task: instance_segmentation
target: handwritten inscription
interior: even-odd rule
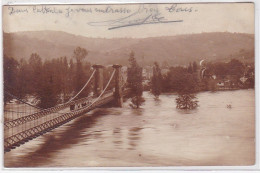
[[[12,7],[8,7],[8,14],[11,15],[23,13],[32,13],[51,14],[64,14],[65,17],[69,17],[74,13],[93,13],[112,14],[128,14],[132,12],[132,10],[127,8],[123,7],[116,8],[111,6],[99,7],[93,7],[85,8],[83,7],[81,8],[70,6],[67,8],[63,9],[58,7],[50,6],[33,6],[32,8],[28,8],[24,7],[25,8],[20,7],[16,7],[14,6]]]
[[[127,8],[115,8],[111,6],[106,6],[104,9],[100,8],[95,8],[95,12],[104,13],[131,13],[131,10]]]
[[[121,28],[125,27],[141,25],[148,24],[170,23],[177,22],[183,22],[183,20],[169,20],[167,19],[163,16],[161,14],[157,8],[148,8],[142,5],[141,5],[137,11],[125,17],[122,17],[114,20],[110,20],[98,22],[88,22],[89,25],[94,26],[108,26],[108,28],[109,30]]]
[[[160,8],[156,5],[151,5],[141,4],[135,8],[131,8],[126,6],[114,6],[110,5],[104,6],[81,6],[83,7],[75,6],[69,6],[65,8],[62,6],[53,6],[49,5],[35,6],[28,8],[29,7],[13,6],[8,7],[8,15],[31,14],[43,14],[41,15],[49,14],[62,15],[66,18],[71,18],[75,14],[85,14],[83,15],[100,14],[105,15],[109,14],[113,14],[114,16],[112,20],[100,21],[93,21],[87,22],[88,25],[93,26],[108,26],[109,30],[121,28],[125,27],[141,25],[148,24],[155,24],[170,23],[183,22],[183,19],[178,19],[172,20],[172,18],[166,18],[173,15],[170,14],[179,13],[191,13],[199,11],[191,6],[186,6],[188,5],[183,6],[179,4],[170,4],[164,5],[164,8]],[[165,14],[168,14],[167,17],[165,17]],[[120,16],[117,19],[116,15]]]
[[[92,13],[92,8],[73,8],[69,7],[65,9],[65,16],[67,17],[71,16],[72,13]]]
[[[41,6],[33,6],[33,13],[37,13],[48,14],[48,13],[55,14],[62,14],[63,12],[63,11],[55,7]]]
[[[8,12],[9,10],[8,14],[11,15],[23,13],[29,13],[28,9],[27,8],[23,9],[17,8],[19,9],[12,7],[8,7]]]
[[[181,7],[176,4],[172,4],[171,6],[167,7],[165,7],[166,10],[171,13],[176,12],[176,13],[185,12],[189,12],[190,13],[195,11],[195,12],[198,10],[194,9],[192,8],[194,7]]]
[[[163,16],[160,12],[158,8],[148,7],[147,7],[144,5],[140,5],[137,11],[125,17],[118,18],[113,20],[102,21],[98,22],[88,22],[89,25],[94,26],[108,26],[108,28],[109,30],[121,28],[126,27],[141,25],[149,24],[153,24],[172,23],[182,22],[184,21],[180,19],[178,20],[170,20]]]

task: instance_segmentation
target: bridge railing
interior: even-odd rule
[[[17,133],[7,137],[5,137],[4,144],[5,151],[8,151],[40,135],[67,122],[95,108],[105,104],[113,100],[113,93],[110,91],[105,94],[97,100],[93,101],[90,105],[86,105],[86,106],[79,109],[72,110],[68,112],[60,114],[56,114],[56,116],[53,116],[48,119],[41,122],[31,127],[28,126],[28,128],[22,131],[17,131]],[[84,99],[80,99],[70,104],[84,102]]]
[[[93,98],[90,96],[88,97],[82,98],[78,100],[70,102],[63,104],[57,105],[57,106],[42,110],[38,112],[25,116],[18,118],[14,120],[5,121],[4,124],[4,128],[7,129],[15,127],[21,125],[30,121],[32,121],[43,117],[49,114],[57,112],[67,107],[72,104],[76,104],[83,101],[84,100],[90,100]]]
[[[57,106],[40,111],[14,120],[4,122],[5,132],[4,144],[5,152],[16,147],[31,139],[36,137],[73,119],[91,110],[107,103],[113,100],[114,98],[113,90],[106,91],[115,73],[115,70],[111,76],[105,88],[97,98],[87,97],[73,101],[70,101],[64,104],[57,105]],[[69,106],[74,104],[75,106],[76,104],[81,105],[75,109],[71,110]],[[68,110],[65,108],[69,108]]]

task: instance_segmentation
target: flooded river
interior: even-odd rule
[[[147,92],[143,93],[146,101],[141,109],[132,109],[129,105],[129,101],[125,102],[122,108],[99,108],[41,136],[9,152],[4,154],[4,163],[6,167],[67,167],[110,166],[182,166],[199,165],[203,166],[218,165],[252,165],[255,161],[255,113],[254,90],[236,90],[238,91],[204,92],[197,94],[200,106],[197,110],[189,111],[183,111],[177,110],[175,101],[176,95],[161,95],[159,100],[154,100],[152,95]],[[226,106],[232,105],[231,109]]]

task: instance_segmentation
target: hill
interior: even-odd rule
[[[219,60],[224,61],[233,58],[242,58],[247,61],[254,62],[254,35],[250,34],[234,33],[207,33],[183,35],[165,37],[137,38],[115,38],[111,39],[101,38],[91,38],[80,36],[58,31],[29,31],[27,32],[4,33],[4,54],[19,59],[23,58],[28,59],[32,53],[37,53],[44,59],[57,58],[63,56],[72,57],[74,49],[78,46],[82,47],[88,50],[87,60],[93,63],[108,64],[118,63],[121,64],[126,64],[131,50],[135,52],[137,60],[144,65],[153,63],[155,61],[172,65],[183,65],[193,61],[198,61],[202,59],[213,61]]]

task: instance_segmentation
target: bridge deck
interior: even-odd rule
[[[39,113],[34,114],[11,121],[5,122],[4,137],[4,146],[5,152],[9,151],[32,139],[41,135],[79,116],[96,108],[104,105],[110,102],[114,99],[113,92],[108,92],[103,95],[100,99],[94,101],[93,99],[89,102],[89,98],[85,98],[75,101],[72,103],[61,105],[56,106],[58,107],[50,108],[49,110]],[[72,104],[78,104],[88,102],[85,106],[71,111],[69,106]]]

